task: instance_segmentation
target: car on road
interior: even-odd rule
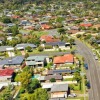
[[[84,66],[87,71],[88,69],[88,64],[85,63]]]
[[[90,89],[91,88],[90,81],[88,81],[87,84],[87,88]]]

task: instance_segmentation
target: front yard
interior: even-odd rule
[[[66,100],[84,100],[84,97],[75,97],[73,98],[69,98]],[[86,97],[85,100],[88,100],[88,97]]]

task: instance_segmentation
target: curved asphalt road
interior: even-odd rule
[[[83,54],[84,59],[85,57],[86,64],[87,62],[89,69],[88,67],[87,76],[90,81],[91,87],[91,89],[89,91],[89,100],[100,100],[100,76],[99,78],[100,74],[100,67],[97,60],[95,60],[91,49],[86,46],[85,44],[78,40],[76,40],[76,44],[78,51],[82,56]]]

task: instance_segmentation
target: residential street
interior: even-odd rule
[[[80,41],[78,40],[76,40],[76,45],[79,53],[83,55],[85,59],[85,61],[88,65],[89,69],[88,67],[87,76],[89,81],[90,79],[91,89],[89,91],[89,100],[100,100],[100,77],[99,79],[100,72],[100,68],[97,60],[95,60],[91,49],[90,49],[84,44]]]

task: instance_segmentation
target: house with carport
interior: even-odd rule
[[[21,65],[22,65],[24,61],[24,57],[22,56],[17,56],[15,57],[7,58],[5,59],[0,61],[0,66],[1,70],[3,68],[11,68],[17,70],[21,69]]]
[[[0,82],[4,82],[7,81],[11,82],[11,80],[14,70],[12,69],[0,69]]]
[[[67,98],[69,90],[68,85],[69,84],[54,84],[51,88],[51,92],[50,90],[51,94],[51,99],[56,98]]]
[[[33,44],[27,43],[20,43],[22,44],[18,44],[14,47],[18,50],[25,50],[25,48],[29,46],[30,47],[33,49],[35,49],[37,46]]]
[[[14,51],[14,47],[10,46],[0,46],[0,52],[5,52]]]
[[[34,68],[42,68],[46,65],[47,65],[48,62],[49,64],[49,57],[47,56],[29,56],[26,60],[26,65]]]
[[[68,64],[74,64],[74,55],[70,54],[66,54],[62,56],[58,56],[54,57],[53,62],[53,63],[55,67],[60,66],[62,66]]]

